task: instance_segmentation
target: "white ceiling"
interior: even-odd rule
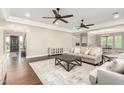
[[[89,32],[89,33],[98,35],[103,34],[109,34],[113,33],[111,34],[115,33],[124,32],[124,25],[118,25],[120,26],[115,26],[107,28],[97,30]]]
[[[86,24],[90,24],[91,23],[95,24],[94,28],[97,25],[103,24],[114,21],[121,19],[124,19],[124,9],[122,8],[61,8],[60,10],[60,14],[63,15],[73,14],[75,16],[71,18],[65,18],[70,22],[67,24],[60,21],[57,22],[60,24],[56,25],[58,24],[52,24],[53,20],[54,19],[44,19],[41,17],[48,16],[54,16],[54,14],[52,12],[52,8],[12,8],[7,10],[9,10],[9,16],[20,18],[27,19],[35,22],[39,22],[47,24],[54,26],[61,27],[68,29],[73,30],[73,27],[78,26],[79,26],[81,22],[81,21],[79,20],[84,19],[84,23]],[[114,19],[112,15],[112,13],[114,13],[115,12],[119,12],[120,17],[118,19]],[[28,18],[24,15],[27,13],[29,13],[31,15],[30,18]],[[91,28],[93,28],[92,26]],[[83,30],[85,30],[84,28]]]

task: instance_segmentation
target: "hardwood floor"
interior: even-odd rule
[[[6,84],[9,85],[42,85],[42,83],[37,76],[30,66],[29,63],[29,62],[33,62],[35,62],[39,60],[43,60],[47,58],[48,57],[40,58],[32,59],[33,60],[31,61],[31,58],[30,60],[26,60],[25,58],[21,58],[18,56],[16,57],[9,57],[8,66],[7,79]]]

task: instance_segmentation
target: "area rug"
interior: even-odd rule
[[[48,60],[41,61],[30,63],[29,63],[30,65],[33,69],[36,74],[45,86],[46,85],[85,85],[90,84],[89,79],[89,73],[96,68],[98,67],[89,64],[83,63],[82,62],[82,66],[75,66],[71,71],[67,72],[64,68],[59,65],[56,65],[55,67],[55,59],[50,59]]]

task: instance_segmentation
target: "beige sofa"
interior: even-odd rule
[[[76,48],[72,48],[69,52],[65,52],[68,54],[79,56],[81,57],[81,61],[95,65],[100,64],[101,61],[102,63],[102,48],[98,47],[74,47]]]
[[[124,85],[124,59],[116,59],[116,62],[107,62],[105,63],[101,66],[91,72],[89,76],[89,80],[92,85],[98,84],[99,85]]]

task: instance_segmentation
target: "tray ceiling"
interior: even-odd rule
[[[61,27],[66,29],[73,30],[74,30],[73,27],[79,26],[81,22],[81,21],[79,20],[84,19],[84,23],[86,24],[90,24],[91,23],[95,24],[95,26],[92,26],[91,29],[96,26],[99,25],[114,21],[122,19],[124,19],[124,9],[122,8],[61,8],[60,13],[61,15],[72,14],[75,16],[71,18],[66,18],[66,20],[70,21],[68,22],[70,23],[66,24],[60,21],[58,21],[58,24],[52,24],[53,20],[54,19],[44,19],[41,17],[48,16],[54,16],[52,10],[52,8],[9,8],[11,9],[7,9],[9,14],[9,16],[15,17],[18,18],[22,18],[28,20],[34,21],[35,22],[39,22],[53,26]],[[114,19],[112,15],[114,12],[118,12],[120,16],[118,17],[120,18]],[[25,17],[26,13],[29,13],[30,15],[30,17]],[[85,30],[87,29],[83,29],[81,30]]]

